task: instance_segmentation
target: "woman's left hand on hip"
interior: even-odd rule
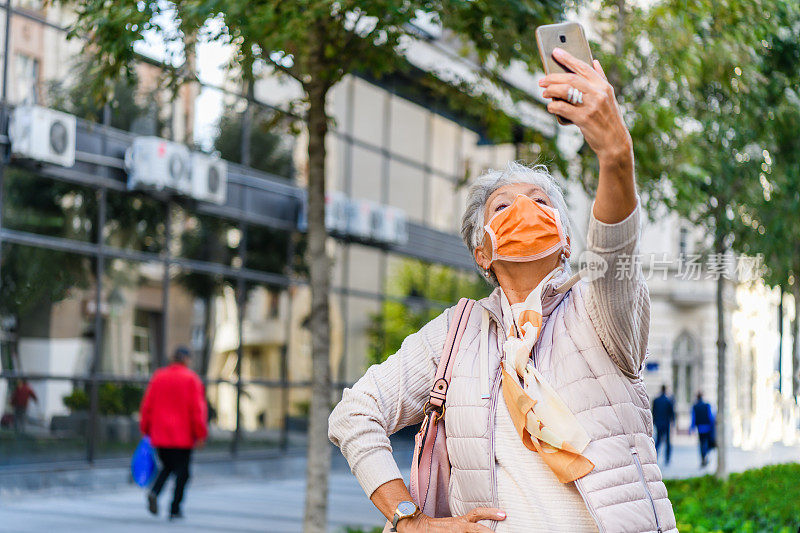
[[[586,141],[600,159],[611,158],[630,155],[632,142],[615,97],[614,89],[608,81],[598,60],[594,60],[592,66],[557,47],[553,53],[554,58],[574,73],[555,73],[547,75],[539,81],[539,85],[544,88],[543,97],[554,99],[546,106],[549,112],[570,120],[580,129]],[[571,87],[582,93],[582,103],[571,103],[569,99]]]

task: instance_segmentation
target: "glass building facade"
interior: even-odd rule
[[[302,444],[307,419],[311,368],[309,320],[310,292],[306,282],[304,239],[296,224],[304,197],[304,134],[283,140],[294,152],[294,172],[281,177],[231,163],[226,204],[219,206],[183,198],[129,191],[121,158],[136,134],[113,127],[120,111],[112,104],[93,121],[79,120],[76,163],[72,169],[3,157],[0,210],[0,465],[127,456],[139,438],[137,410],[151,372],[167,363],[174,347],[184,344],[193,350],[192,366],[205,380],[211,431],[204,453],[232,453]],[[349,239],[330,239],[329,252],[334,261],[331,301],[331,363],[337,391],[359,379],[368,365],[387,356],[405,335],[466,293],[477,295],[486,291],[457,235],[466,184],[471,175],[514,157],[513,147],[481,144],[479,135],[445,112],[403,97],[398,87],[349,76],[334,89],[329,107],[335,123],[328,140],[327,190],[403,209],[409,220],[410,243],[396,247]],[[7,154],[7,119],[15,104],[55,105],[53,82],[75,82],[66,66],[80,59],[80,46],[67,40],[59,21],[68,16],[51,8],[12,2],[12,11],[0,10],[0,19],[10,21],[2,53],[5,69],[0,147]],[[145,92],[155,112],[146,119],[160,136],[188,143],[200,99],[209,92],[218,94],[232,110],[278,113],[276,103],[259,96],[271,82],[268,78],[256,87],[254,100],[242,98],[240,88],[188,83],[175,101],[163,101]],[[20,410],[14,396],[27,382],[37,397]],[[152,64],[144,63],[140,83],[155,79]],[[132,130],[141,132],[143,120],[134,120]],[[21,55],[31,60],[17,68]]]

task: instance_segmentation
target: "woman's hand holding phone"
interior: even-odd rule
[[[544,88],[543,97],[553,99],[547,106],[548,111],[572,121],[581,131],[586,141],[602,163],[607,162],[615,162],[622,158],[632,158],[632,141],[616,100],[614,90],[608,81],[599,61],[593,59],[593,66],[577,58],[560,48],[554,48],[553,57],[556,61],[572,71],[572,73],[553,73],[547,75],[539,81],[539,85]],[[568,101],[570,87],[583,92],[582,104],[573,104]]]

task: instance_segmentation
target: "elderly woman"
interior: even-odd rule
[[[347,389],[330,418],[330,439],[340,447],[366,494],[400,532],[657,532],[676,531],[675,518],[656,460],[648,398],[640,375],[646,352],[649,326],[649,293],[638,264],[633,264],[640,232],[640,210],[635,187],[632,141],[600,64],[589,65],[556,48],[555,58],[575,73],[548,75],[540,81],[550,112],[573,121],[599,159],[599,177],[587,237],[589,254],[599,267],[583,280],[569,273],[570,242],[567,209],[561,191],[543,167],[527,168],[513,163],[504,171],[488,171],[471,186],[462,223],[462,236],[483,273],[498,288],[472,308],[453,368],[444,416],[451,469],[448,496],[452,518],[434,518],[417,511],[392,455],[388,434],[421,421],[453,310],[449,309],[404,340],[400,350],[381,364],[371,367],[352,389]],[[488,372],[482,371],[479,339],[489,317]]]

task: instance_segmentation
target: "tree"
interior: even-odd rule
[[[87,288],[92,277],[91,262],[79,255],[29,246],[5,244],[4,248],[0,289],[0,314],[12,318],[19,336],[36,337],[50,337],[52,305],[68,297],[72,289]],[[12,229],[55,237],[80,239],[88,237],[92,197],[89,191],[68,184],[43,179],[23,168],[7,168],[5,176],[4,225]]]
[[[759,173],[764,160],[765,135],[761,127],[765,99],[762,73],[754,66],[763,50],[762,39],[769,35],[771,22],[767,16],[779,2],[768,0],[733,0],[687,3],[676,0],[665,0],[645,9],[629,6],[623,1],[613,2],[619,33],[613,57],[605,56],[616,79],[624,109],[631,120],[639,178],[647,184],[651,205],[664,203],[684,218],[707,228],[713,242],[710,258],[719,264],[730,251],[734,236],[742,220],[735,215],[750,204],[755,194],[760,194]],[[727,392],[726,367],[725,276],[717,276],[716,302],[717,320],[718,415],[717,420],[718,463],[717,476],[727,477],[726,450]]]
[[[763,50],[754,66],[763,76],[764,108],[765,112],[760,125],[767,140],[759,180],[763,194],[756,195],[751,204],[737,213],[743,223],[739,228],[734,245],[741,251],[752,255],[761,254],[764,259],[764,280],[767,285],[778,288],[784,293],[792,293],[795,309],[795,318],[792,328],[793,345],[792,354],[792,396],[796,399],[800,390],[800,277],[800,221],[796,215],[800,208],[800,138],[797,134],[800,129],[800,72],[796,69],[800,58],[800,42],[796,39],[800,28],[800,6],[793,3],[781,3],[771,13],[770,31],[762,43]]]
[[[348,73],[359,71],[378,76],[403,68],[406,64],[400,52],[406,39],[419,36],[411,24],[421,11],[429,14],[448,29],[450,37],[463,42],[462,50],[481,64],[483,76],[499,82],[501,70],[515,57],[530,65],[538,65],[534,35],[535,26],[555,19],[563,6],[555,0],[510,2],[503,0],[468,2],[460,0],[412,1],[386,0],[304,0],[300,2],[270,2],[178,0],[168,3],[154,0],[127,4],[110,3],[103,0],[63,0],[74,7],[77,15],[70,34],[87,37],[86,48],[97,52],[97,93],[102,94],[105,81],[131,72],[130,67],[136,57],[132,45],[148,33],[177,45],[175,75],[180,75],[184,69],[180,59],[192,56],[195,38],[225,43],[233,48],[233,62],[239,75],[248,85],[255,77],[254,65],[268,65],[299,82],[304,91],[305,119],[308,132],[308,260],[312,298],[312,362],[313,384],[308,451],[307,490],[304,531],[320,531],[326,527],[327,475],[331,458],[326,429],[331,397],[329,350],[329,323],[330,261],[325,251],[327,237],[324,221],[326,139],[329,117],[326,102],[330,89]]]
[[[294,167],[291,147],[286,142],[287,138],[294,139],[289,130],[281,121],[281,117],[276,113],[263,110],[255,113],[254,119],[251,123],[249,145],[258,147],[258,151],[250,156],[249,167],[292,180],[294,176]],[[245,121],[243,113],[239,113],[230,105],[225,110],[218,123],[219,132],[214,142],[214,149],[219,152],[221,157],[226,160],[242,164],[242,144],[246,141],[243,129]]]

